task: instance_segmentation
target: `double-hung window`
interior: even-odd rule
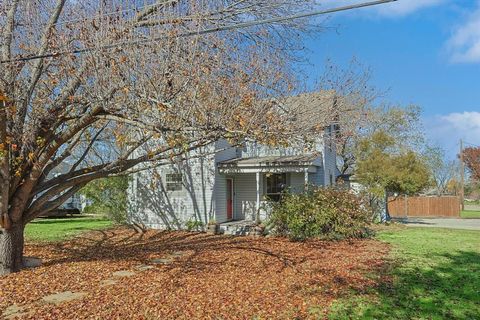
[[[266,177],[266,197],[270,200],[275,201],[279,201],[281,197],[281,194],[285,188],[287,183],[287,180],[286,173],[281,173],[279,174],[267,174]]]
[[[166,174],[166,190],[169,191],[181,191],[183,187],[182,180],[182,175],[179,173],[168,173],[170,174]]]

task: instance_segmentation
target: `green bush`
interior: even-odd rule
[[[371,215],[367,203],[361,198],[347,191],[328,188],[310,188],[307,192],[299,194],[289,193],[284,194],[281,201],[273,204],[272,210],[268,222],[268,226],[275,235],[284,236],[296,241],[301,241],[310,238],[332,239],[359,238],[368,236],[370,232],[367,228],[371,221]]]
[[[89,203],[84,210],[85,213],[105,214],[108,218],[117,223],[125,223],[127,215],[127,192],[129,181],[127,176],[118,176],[116,177],[112,177],[95,180],[89,183],[83,188],[80,191],[85,197]]]
[[[189,231],[194,231],[192,230],[198,231],[203,229],[204,225],[205,224],[201,221],[195,220],[188,220],[185,224],[186,229]]]

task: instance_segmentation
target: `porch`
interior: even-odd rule
[[[282,192],[287,188],[293,192],[302,192],[309,183],[317,183],[321,165],[321,159],[319,155],[303,155],[299,156],[276,156],[232,159],[218,163],[218,171],[220,175],[220,179],[224,180],[224,188],[219,190],[219,203],[217,203],[217,209],[226,211],[223,215],[224,219],[218,219],[222,222],[229,221],[235,222],[263,220],[267,217],[269,204],[273,201],[278,201]]]
[[[226,222],[220,224],[220,229],[221,233],[229,235],[240,235],[244,236],[249,235],[251,234],[256,225],[256,222],[252,220],[235,220]]]

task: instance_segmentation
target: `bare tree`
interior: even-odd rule
[[[0,3],[0,25],[2,37],[0,44],[0,94],[5,97],[0,110],[0,274],[18,271],[23,265],[24,226],[40,215],[54,209],[91,180],[150,167],[181,158],[184,153],[225,137],[235,144],[247,136],[266,143],[283,143],[318,133],[329,119],[318,120],[317,125],[307,127],[296,121],[295,110],[282,109],[271,98],[281,99],[295,88],[295,79],[289,63],[294,56],[296,34],[306,28],[305,21],[299,20],[212,34],[188,36],[210,28],[220,28],[241,22],[293,14],[308,7],[311,1],[271,0],[220,1],[194,0],[122,1],[8,0]],[[69,170],[59,175],[50,175],[61,164],[68,164]]]
[[[429,168],[432,178],[435,189],[436,195],[443,195],[449,193],[449,183],[453,180],[460,180],[460,178],[457,179],[458,171],[458,162],[454,160],[450,160],[450,161],[446,159],[445,151],[441,148],[437,146],[427,146],[423,152],[423,156]]]
[[[318,88],[325,90],[331,90],[335,92],[336,99],[335,104],[335,122],[338,124],[335,138],[337,147],[338,163],[339,170],[343,174],[351,174],[356,161],[354,151],[358,142],[374,125],[374,121],[376,114],[372,108],[372,104],[378,98],[379,93],[374,87],[370,85],[371,74],[369,69],[364,66],[354,58],[349,65],[343,68],[337,66],[331,61],[327,61],[325,68],[326,70],[318,81]]]

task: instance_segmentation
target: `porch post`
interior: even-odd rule
[[[259,219],[260,201],[260,172],[256,172],[256,215],[255,219],[257,220]]]
[[[308,168],[305,168],[304,171],[304,176],[305,190],[308,185],[308,177],[309,179],[308,172]]]

